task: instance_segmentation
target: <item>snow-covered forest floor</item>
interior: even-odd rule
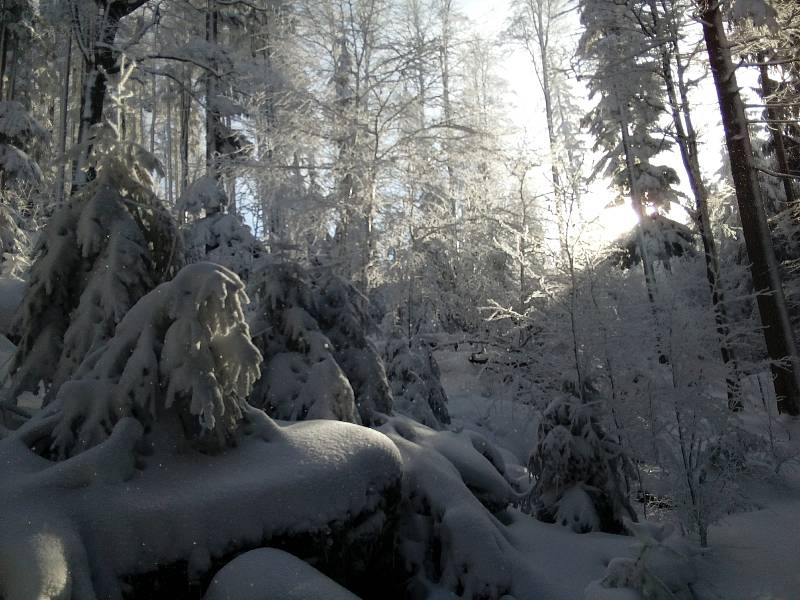
[[[696,558],[701,580],[696,589],[700,598],[727,599],[787,600],[797,597],[800,589],[800,561],[796,558],[800,550],[800,524],[797,517],[800,513],[800,465],[795,457],[794,462],[784,466],[776,477],[766,481],[749,481],[745,488],[745,496],[752,505],[750,509],[723,517],[720,523],[711,527],[710,536],[711,547]],[[794,456],[800,458],[800,421],[787,419],[780,422],[777,427],[778,435],[790,441]]]
[[[800,589],[800,523],[797,518],[800,513],[800,420],[780,417],[773,424],[775,437],[780,440],[787,460],[775,475],[742,480],[741,503],[736,512],[725,516],[709,529],[710,547],[701,551],[696,545],[692,555],[699,576],[692,589],[699,600],[794,600]],[[442,370],[442,382],[448,394],[453,428],[473,429],[490,439],[503,453],[511,470],[524,478],[528,452],[535,442],[539,418],[537,409],[509,400],[510,393],[493,379],[491,384],[484,382],[484,366],[471,363],[468,356],[480,348],[463,343],[460,350],[445,349],[434,353]],[[543,524],[515,510],[510,528],[515,546],[533,572],[549,574],[556,597],[581,598],[585,587],[592,581],[601,577],[609,560],[614,557],[631,554],[633,541],[629,538],[596,533],[577,537],[555,524]],[[752,430],[761,431],[765,415],[761,399],[751,399],[750,409],[757,412],[751,419]],[[657,519],[671,521],[676,519],[666,511],[657,515]]]
[[[0,543],[18,537],[24,542],[15,551],[0,547],[0,571],[8,598],[16,600],[68,580],[72,595],[41,596],[49,598],[90,598],[90,589],[120,591],[114,573],[141,574],[127,589],[149,589],[156,598],[167,583],[143,584],[158,566],[188,559],[188,576],[197,578],[195,594],[231,548],[258,546],[260,538],[303,555],[316,552],[319,526],[342,553],[341,561],[326,562],[325,572],[350,583],[365,597],[376,597],[374,583],[361,581],[360,561],[374,561],[380,550],[381,514],[392,513],[397,474],[443,512],[458,511],[456,530],[441,538],[449,555],[444,564],[461,565],[462,574],[444,572],[419,579],[427,598],[454,598],[452,590],[465,588],[466,597],[490,596],[505,587],[515,598],[565,600],[587,597],[593,600],[640,598],[632,590],[599,584],[615,581],[613,564],[643,558],[641,543],[652,544],[663,524],[681,528],[666,487],[659,491],[658,506],[637,504],[636,511],[646,528],[631,536],[595,532],[579,534],[560,524],[539,521],[522,509],[530,482],[527,460],[541,430],[542,403],[520,401],[510,383],[473,358],[484,354],[480,346],[444,337],[432,338],[451,423],[439,433],[398,415],[377,428],[388,436],[328,421],[275,425],[247,415],[248,431],[237,449],[216,457],[171,452],[163,433],[150,439],[151,450],[138,460],[136,471],[129,471],[127,449],[141,433],[120,422],[108,440],[78,463],[74,457],[56,470],[33,460],[13,440],[37,440],[36,427],[47,427],[48,416],[12,435],[2,448],[10,469],[0,483],[10,493],[4,502],[6,519],[0,518]],[[800,533],[795,517],[800,511],[800,421],[766,412],[762,399],[749,394],[740,425],[762,439],[771,430],[775,453],[783,458],[766,469],[750,470],[738,479],[731,511],[709,527],[709,547],[702,550],[691,532],[652,547],[646,571],[669,583],[676,597],[703,600],[793,600],[800,585],[800,572],[784,559],[797,553]],[[206,599],[259,598],[267,591],[293,598],[351,598],[350,593],[285,552],[258,550],[230,563],[211,580]],[[51,541],[42,546],[40,538],[26,540],[25,524],[44,519]],[[6,368],[15,348],[4,335],[0,340],[0,376]],[[416,544],[417,528],[407,523],[399,528],[400,544]],[[293,569],[304,583],[298,593],[297,579],[270,577],[274,569]],[[181,516],[160,531],[149,523],[161,515]],[[424,569],[428,559],[406,548],[404,558]],[[107,559],[91,558],[98,547],[115,547]],[[35,396],[28,395],[18,405],[36,407]],[[369,549],[362,553],[351,544],[361,538]],[[41,553],[58,539],[65,547],[62,559],[57,546]],[[455,466],[458,480],[446,474]],[[660,593],[642,598],[668,598]],[[253,469],[262,460],[270,466]]]

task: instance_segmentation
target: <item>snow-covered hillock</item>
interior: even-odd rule
[[[511,592],[513,587],[512,568],[508,558],[514,551],[506,536],[505,529],[486,507],[501,511],[514,499],[514,491],[504,477],[502,459],[489,443],[473,434],[460,435],[432,430],[405,417],[392,417],[379,428],[394,441],[401,453],[404,466],[402,500],[398,530],[398,552],[411,576],[407,589],[407,598],[427,598],[439,588],[463,598],[499,598]]]
[[[238,446],[213,456],[192,450],[177,453],[171,441],[144,436],[142,427],[131,417],[118,422],[109,438],[88,451],[61,462],[48,462],[29,450],[53,424],[53,416],[36,419],[0,441],[0,573],[0,595],[4,600],[121,598],[137,591],[125,585],[145,585],[152,577],[130,578],[178,567],[179,582],[188,587],[191,580],[201,580],[234,553],[267,545],[280,545],[305,558],[314,558],[344,578],[364,575],[351,572],[367,562],[380,537],[400,479],[401,465],[398,451],[386,437],[369,429],[334,421],[311,421],[280,428],[260,411],[248,409]],[[135,454],[134,449],[146,450],[145,456]]]

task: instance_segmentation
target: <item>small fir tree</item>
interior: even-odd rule
[[[538,519],[549,522],[556,522],[579,533],[592,531],[621,532],[622,518],[637,519],[628,501],[626,477],[631,471],[630,462],[617,441],[605,431],[600,420],[600,400],[590,401],[588,390],[583,399],[571,394],[558,395],[545,409],[539,426],[538,443],[529,460],[529,469],[535,482],[532,492],[533,507]]]
[[[175,223],[154,193],[150,173],[158,169],[156,160],[138,145],[121,141],[115,128],[109,127],[99,133],[95,141],[95,177],[75,191],[69,202],[58,208],[40,237],[25,296],[18,312],[15,327],[19,340],[12,367],[14,393],[38,389],[40,382],[51,386],[49,397],[70,377],[91,350],[111,337],[115,327],[136,301],[161,282],[170,279],[182,262],[182,247]]]
[[[242,281],[228,269],[209,263],[197,263],[183,268],[173,280],[161,284],[137,302],[119,323],[113,337],[96,347],[83,361],[74,377],[60,388],[53,406],[60,418],[53,431],[52,450],[60,457],[76,454],[104,441],[121,418],[134,417],[148,428],[160,419],[179,421],[187,438],[218,446],[231,437],[243,415],[245,401],[260,373],[261,355],[251,341],[244,315],[244,307],[248,301]]]
[[[409,340],[396,331],[387,343],[384,352],[387,376],[390,383],[395,409],[412,417],[421,423],[438,430],[451,422],[447,407],[447,396],[440,380],[439,368],[431,351],[425,344],[418,342],[412,347]]]
[[[333,355],[333,344],[321,330],[317,321],[318,309],[316,299],[306,271],[295,263],[277,261],[269,257],[264,259],[255,272],[254,285],[259,299],[254,324],[254,340],[264,356],[264,370],[253,391],[252,402],[275,418],[289,420],[325,418],[361,423],[356,406],[352,387]]]

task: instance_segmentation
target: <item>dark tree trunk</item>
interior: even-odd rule
[[[719,257],[712,231],[708,208],[708,191],[703,181],[699,161],[696,131],[693,124],[688,97],[688,86],[684,76],[687,66],[683,61],[678,42],[677,25],[672,21],[668,23],[660,19],[656,1],[650,0],[655,35],[669,34],[669,44],[661,47],[661,66],[679,149],[695,202],[696,221],[703,245],[707,278],[719,341],[720,355],[727,369],[726,386],[729,408],[735,411],[742,410],[739,374],[734,352],[729,343],[729,320],[725,306],[720,274]],[[676,67],[677,77],[673,76],[673,63]]]
[[[769,78],[768,67],[764,63],[766,58],[762,53],[759,57],[760,63],[761,95],[767,107],[767,117],[770,122],[768,126],[774,145],[776,161],[780,172],[789,176],[790,172],[785,146],[783,132],[779,121],[781,116],[775,106],[771,104],[770,100],[776,89],[775,83]],[[782,179],[787,205],[791,206],[795,204],[796,199],[791,179],[787,176]]]
[[[697,0],[702,12],[701,18],[707,50],[717,92],[744,236],[750,261],[753,283],[758,293],[757,301],[773,375],[779,411],[795,415],[800,414],[800,374],[796,349],[779,273],[765,213],[744,110],[719,7],[716,2],[710,3],[705,0]]]
[[[94,51],[84,60],[85,80],[81,98],[81,110],[79,121],[78,142],[81,147],[78,156],[73,165],[72,185],[73,192],[83,184],[92,179],[94,175],[88,165],[93,146],[90,140],[91,129],[102,122],[105,101],[108,85],[108,76],[114,72],[116,65],[116,58],[113,48],[119,26],[119,16],[110,11],[104,22],[104,26],[94,47]]]
[[[219,150],[218,145],[220,138],[220,116],[214,107],[219,91],[219,81],[215,73],[209,71],[206,75],[206,111],[206,163],[207,173],[219,181],[221,177],[219,167]],[[207,0],[206,19],[206,41],[210,44],[216,44],[218,37],[218,12],[216,0]],[[212,68],[216,71],[216,65],[212,63]]]
[[[94,40],[85,40],[91,50],[84,60],[84,83],[82,91],[78,133],[79,154],[73,164],[72,175],[72,192],[76,191],[82,184],[92,179],[94,174],[88,165],[93,146],[90,140],[90,134],[93,127],[103,121],[103,113],[108,86],[108,77],[117,71],[117,52],[114,47],[121,20],[144,4],[147,0],[95,0],[97,11],[93,18],[98,29]],[[84,34],[79,30],[75,30],[76,37]]]
[[[72,41],[71,32],[68,30],[66,34],[66,50],[64,80],[60,108],[60,135],[58,144],[59,160],[56,181],[56,205],[63,204],[65,192],[65,159],[69,122],[69,108],[72,60]]]

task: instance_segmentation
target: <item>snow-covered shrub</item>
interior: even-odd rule
[[[147,427],[164,414],[177,414],[187,438],[212,437],[214,442],[221,443],[232,434],[242,416],[245,400],[258,376],[261,356],[251,341],[243,310],[248,301],[242,281],[232,272],[212,263],[197,263],[184,267],[171,281],[163,283],[138,301],[123,318],[111,339],[95,348],[84,360],[75,376],[60,388],[53,407],[59,413],[59,421],[53,432],[53,449],[62,457],[81,452],[107,439],[117,422],[126,417],[135,417]]]
[[[432,353],[426,345],[418,342],[412,350],[409,340],[396,330],[392,337],[387,341],[384,353],[386,364],[386,371],[391,387],[395,409],[434,429],[438,429],[451,422],[447,408],[447,397],[440,381],[440,371]]]
[[[207,215],[222,212],[229,205],[229,200],[225,192],[214,177],[210,175],[203,175],[187,186],[178,201],[179,206],[187,212],[197,217],[201,217]]]
[[[535,482],[532,492],[532,504],[538,519],[558,523],[580,533],[595,531],[619,532],[622,528],[622,517],[636,518],[627,498],[627,477],[631,463],[617,440],[606,432],[601,423],[599,401],[589,402],[568,394],[563,394],[552,400],[543,413],[538,432],[538,442],[529,460],[529,469]]]
[[[254,389],[251,402],[275,418],[290,420],[301,420],[315,418],[328,418],[360,423],[351,385],[333,355],[333,344],[321,330],[316,318],[318,314],[316,299],[307,274],[303,268],[295,263],[276,261],[267,256],[257,268],[252,282],[259,300],[253,325],[255,342],[264,356],[264,366],[261,378]]]
[[[626,528],[637,538],[635,557],[614,558],[608,565],[605,576],[601,580],[592,582],[586,589],[585,600],[604,600],[617,597],[609,594],[609,589],[627,590],[637,592],[635,597],[644,600],[690,600],[695,597],[690,586],[697,578],[688,544],[676,534],[670,525],[644,522],[637,524],[626,521]],[[633,598],[629,594],[619,598]]]
[[[393,405],[391,390],[388,383],[384,365],[376,348],[367,336],[374,327],[369,315],[368,300],[350,283],[333,273],[330,268],[318,266],[311,271],[313,291],[316,299],[317,321],[320,328],[332,343],[334,357],[352,386],[361,420],[366,425],[374,424],[378,413],[391,414]]]
[[[181,228],[186,250],[187,262],[210,261],[221,265],[233,271],[245,281],[249,281],[254,262],[264,253],[263,247],[238,215],[225,212],[228,202],[227,196],[214,178],[206,175],[187,187],[179,202],[195,218]]]
[[[36,142],[47,139],[47,131],[27,112],[22,104],[16,101],[0,101],[0,170],[6,183],[17,181],[25,181],[31,183],[39,183],[42,179],[42,173],[36,161],[31,158],[27,152]]]
[[[52,216],[38,242],[25,296],[17,316],[15,330],[20,340],[12,369],[15,392],[37,389],[40,381],[52,385],[51,394],[72,375],[89,351],[109,338],[117,325],[136,301],[161,282],[170,279],[182,262],[182,248],[176,224],[154,193],[149,172],[156,167],[154,159],[138,146],[99,137],[96,142],[96,177],[79,188]]]
[[[25,109],[21,103],[14,101],[0,101],[0,276],[19,277],[28,267],[28,253],[29,239],[24,229],[22,220],[15,208],[20,209],[22,203],[18,194],[21,184],[35,185],[42,182],[42,174],[38,165],[28,152],[39,143],[47,139],[47,132]]]

